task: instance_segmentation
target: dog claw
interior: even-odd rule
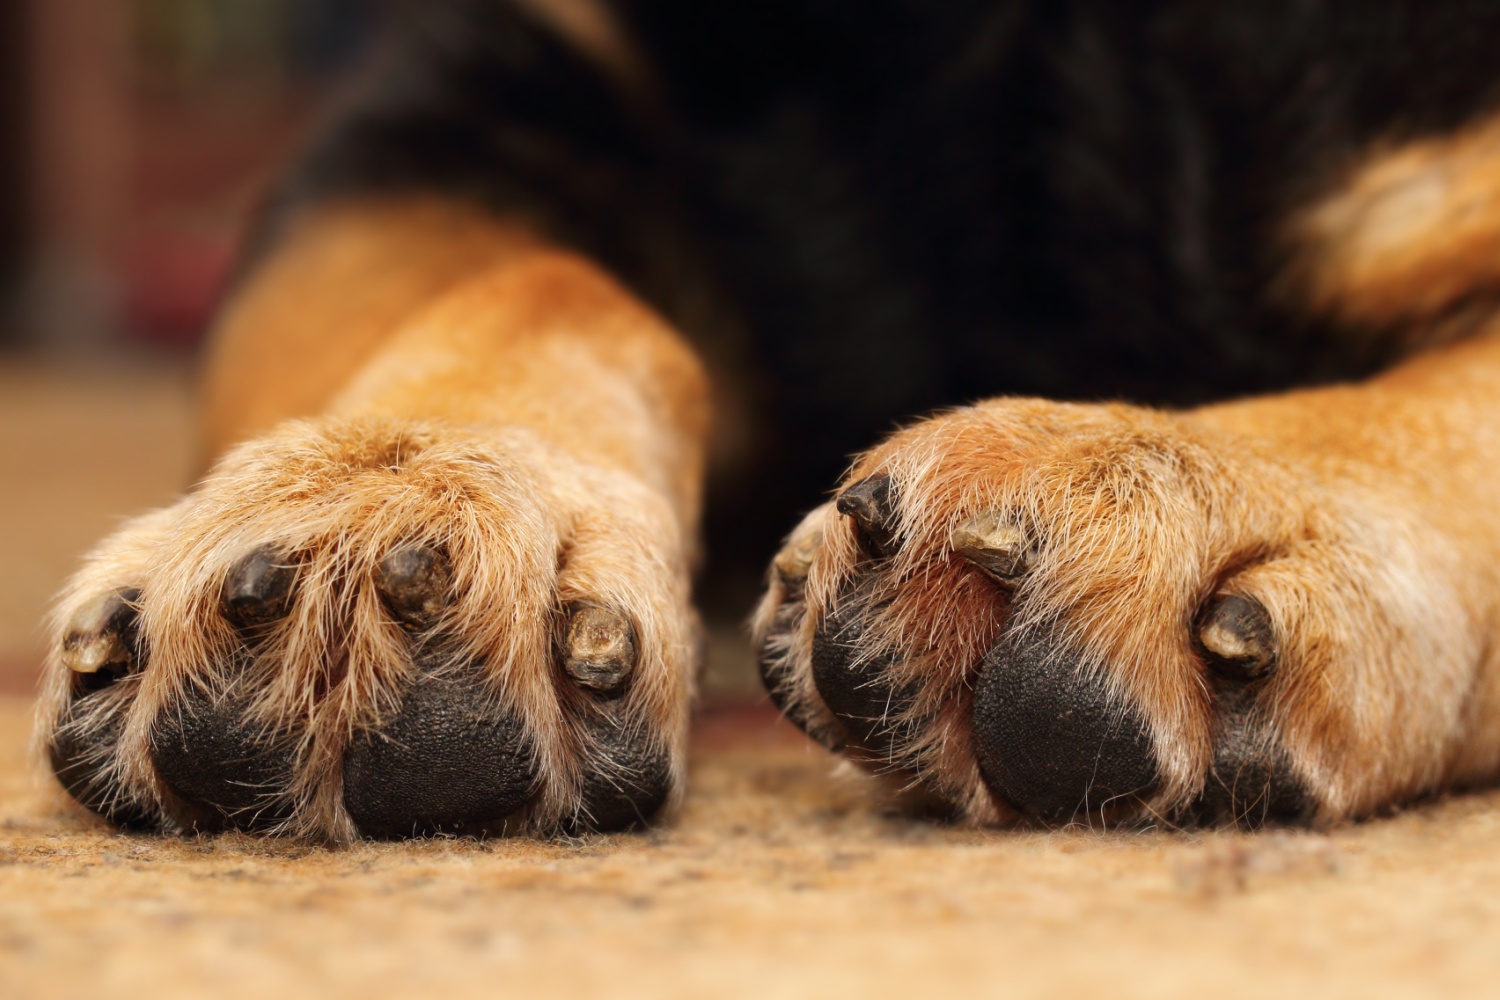
[[[895,515],[891,479],[888,474],[878,473],[862,480],[849,487],[838,496],[835,505],[839,513],[851,517],[859,527],[861,539],[870,555],[877,557],[889,556],[897,547],[894,527]]]
[[[795,599],[800,597],[814,557],[822,541],[822,533],[820,529],[803,532],[793,536],[773,560],[772,567],[788,598]]]
[[[1019,528],[1002,522],[998,515],[992,512],[983,512],[953,530],[951,541],[954,554],[973,565],[1002,586],[1014,587],[1029,568],[1029,554],[1024,536]]]
[[[228,573],[221,594],[221,604],[225,618],[242,631],[255,629],[278,621],[286,615],[290,607],[293,587],[297,573],[297,566],[271,546],[265,544],[239,560]]]
[[[566,630],[564,668],[570,677],[581,686],[602,694],[612,696],[620,694],[636,662],[636,645],[634,631],[628,620],[615,611],[595,605],[579,605],[574,608]]]
[[[132,603],[140,597],[136,590],[122,590],[103,594],[86,604],[73,616],[63,641],[62,661],[69,670],[80,675],[124,676],[134,667],[136,640],[136,612]]]
[[[1198,641],[1211,656],[1214,670],[1232,679],[1253,680],[1266,676],[1274,669],[1277,657],[1274,633],[1268,613],[1257,600],[1238,595],[1227,595],[1219,598],[1204,612],[1198,632]]]
[[[375,572],[375,582],[388,609],[405,625],[420,629],[428,627],[437,620],[449,601],[452,578],[451,562],[445,554],[431,547],[414,542],[394,549],[381,560]]]

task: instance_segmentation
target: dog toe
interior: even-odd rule
[[[203,832],[229,828],[331,839],[624,829],[658,814],[681,784],[690,684],[688,579],[673,517],[660,497],[614,471],[577,465],[521,431],[500,444],[445,427],[360,421],[293,424],[228,456],[200,492],[153,517],[150,532],[128,531],[103,543],[81,574],[51,658],[42,734],[60,784],[80,803],[112,820]]]

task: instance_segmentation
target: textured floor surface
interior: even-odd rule
[[[24,700],[0,698],[0,996],[12,998],[109,996],[286,998],[308,996],[752,996],[1301,997],[1494,996],[1500,972],[1500,794],[1466,796],[1332,834],[1211,835],[979,833],[884,817],[864,806],[853,785],[831,777],[829,760],[761,712],[716,712],[699,729],[690,802],[674,825],[654,832],[561,843],[434,841],[330,849],[241,838],[169,839],[114,834],[71,811],[23,772]]]

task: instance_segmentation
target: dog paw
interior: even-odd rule
[[[1464,584],[1467,555],[1429,521],[1407,488],[1301,450],[1226,431],[1204,417],[1125,407],[1000,400],[939,416],[902,431],[859,460],[833,501],[807,515],[775,559],[754,626],[766,686],[780,709],[814,739],[883,778],[895,794],[932,802],[971,822],[1233,824],[1328,823],[1408,799],[1478,769],[1467,700],[1485,649],[1482,618]]]
[[[622,829],[650,818],[675,798],[682,783],[693,643],[682,533],[665,500],[622,473],[575,462],[521,430],[482,434],[436,425],[359,420],[293,423],[228,455],[191,496],[125,526],[91,555],[60,601],[37,726],[44,753],[64,788],[83,805],[116,823],[168,830],[235,828],[340,840],[439,833],[574,832]]]

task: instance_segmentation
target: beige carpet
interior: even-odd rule
[[[166,839],[115,834],[70,811],[22,776],[26,703],[0,699],[0,997],[257,997],[731,996],[1303,997],[1495,996],[1500,981],[1500,794],[1463,797],[1330,835],[1137,835],[979,833],[883,817],[866,808],[855,787],[830,777],[830,760],[762,712],[719,712],[700,727],[689,803],[675,824],[659,831],[562,843],[441,841],[364,845],[342,850],[242,838]]]

